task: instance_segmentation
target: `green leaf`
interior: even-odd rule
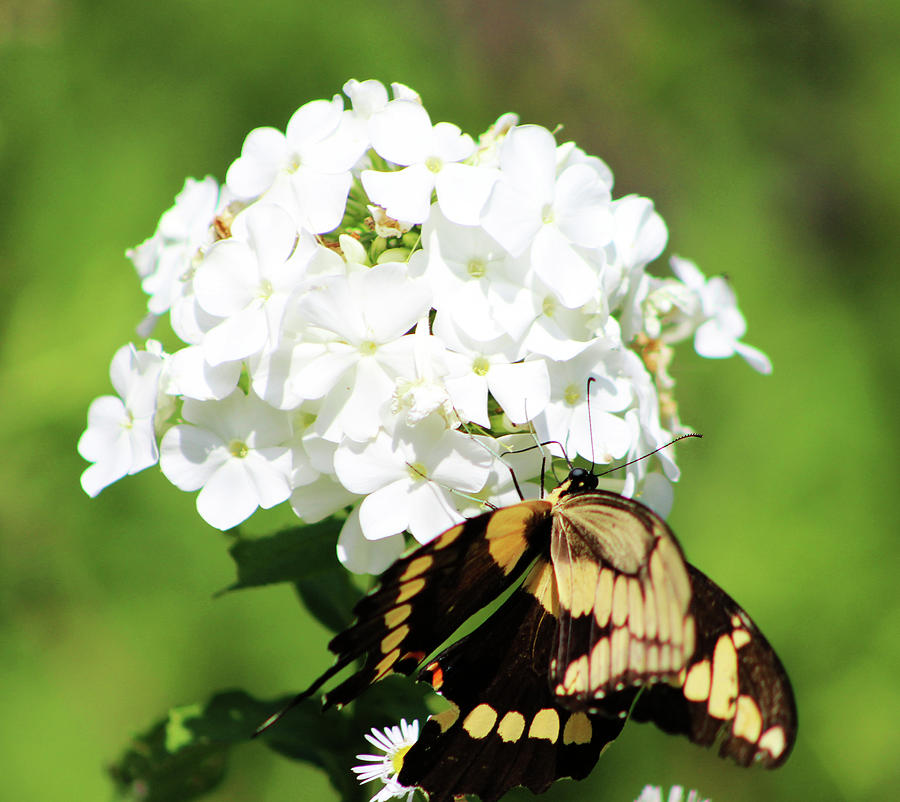
[[[335,632],[343,629],[349,625],[353,618],[353,607],[362,595],[349,574],[335,559],[335,569],[308,576],[296,582],[295,587],[301,599],[310,613],[326,627]]]
[[[134,739],[120,759],[109,769],[120,799],[144,802],[184,802],[198,798],[220,784],[226,772],[230,750],[235,746],[253,741],[253,735],[259,725],[290,702],[289,697],[267,702],[259,701],[240,689],[218,693],[206,703],[173,708],[165,718]],[[356,754],[368,750],[364,736],[373,727],[383,728],[397,724],[400,719],[424,718],[427,712],[423,699],[428,689],[423,685],[416,686],[407,679],[395,677],[370,688],[362,698],[343,711],[331,710],[323,713],[317,699],[304,700],[262,733],[257,740],[285,757],[309,763],[322,769],[344,801],[367,800],[372,791],[360,787],[350,769],[357,764]]]
[[[143,802],[181,802],[198,798],[218,785],[225,775],[230,748],[237,743],[246,742],[269,708],[240,690],[217,694],[207,704],[173,708],[166,718],[135,738],[120,759],[109,770],[120,798],[139,800]]]
[[[335,550],[342,521],[333,516],[322,522],[289,528],[272,535],[250,539],[240,539],[230,548],[229,552],[237,565],[238,575],[237,581],[224,590],[230,591],[284,582],[296,582],[307,576],[335,570],[338,565]]]

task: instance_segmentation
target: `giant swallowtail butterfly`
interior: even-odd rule
[[[686,560],[671,530],[659,516],[637,501],[597,489],[597,476],[575,468],[564,483],[543,500],[528,500],[469,519],[398,560],[380,578],[377,588],[355,606],[356,622],[329,643],[338,660],[301,697],[306,697],[359,657],[364,665],[324,696],[325,706],[347,704],[372,684],[392,673],[411,674],[465,621],[524,575],[524,580],[483,624],[424,664],[417,674],[450,702],[450,709],[429,718],[403,762],[399,783],[424,788],[432,802],[445,802],[463,794],[476,794],[485,802],[493,802],[516,784],[541,793],[560,777],[583,778],[591,771],[605,747],[619,735],[628,715],[707,746],[719,741],[719,753],[745,766],[757,761],[769,769],[785,762],[798,729],[795,704],[787,675],[774,651],[741,606]]]

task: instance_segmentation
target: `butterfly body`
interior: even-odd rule
[[[517,784],[539,793],[560,777],[583,778],[621,731],[628,715],[704,745],[720,742],[720,753],[745,766],[756,761],[773,768],[786,760],[796,735],[796,711],[790,684],[778,658],[749,616],[723,591],[686,560],[669,526],[650,509],[634,500],[596,489],[596,476],[575,468],[565,482],[545,499],[528,500],[469,519],[396,561],[381,577],[377,588],[357,604],[355,624],[335,637],[329,647],[339,659],[306,693],[311,693],[353,660],[365,657],[362,667],[324,696],[326,705],[343,705],[389,673],[414,673],[451,703],[449,709],[428,719],[417,742],[406,754],[398,782],[427,790],[431,802],[445,802],[464,794],[478,794],[484,802],[493,802]],[[524,574],[524,579],[482,625],[425,662],[470,616],[508,590]]]

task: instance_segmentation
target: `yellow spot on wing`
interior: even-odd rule
[[[637,675],[643,675],[645,672],[645,645],[643,641],[632,638],[629,644],[629,669]]]
[[[574,560],[576,561],[558,566],[559,572],[557,576],[561,604],[570,611],[573,618],[590,613],[594,607],[595,601],[595,592],[598,582],[599,565],[591,560]]]
[[[375,680],[379,679],[386,675],[398,658],[400,654],[400,649],[394,649],[381,660],[375,667]]]
[[[523,586],[525,591],[533,595],[546,611],[554,616],[558,616],[559,605],[554,571],[552,565],[545,560],[539,560],[531,570]]]
[[[759,708],[754,699],[747,695],[740,695],[737,700],[736,711],[733,726],[734,735],[755,744],[760,736],[762,725],[762,716]]]
[[[398,581],[403,582],[418,576],[428,569],[433,564],[433,557],[426,555],[413,560],[404,572],[400,577]]]
[[[410,615],[412,608],[410,604],[405,604],[391,610],[386,614],[384,619],[386,628],[392,629],[405,620]]]
[[[710,663],[706,659],[692,666],[688,672],[684,684],[683,691],[684,695],[689,701],[696,702],[702,702],[707,700],[710,692],[711,678]]]
[[[421,591],[426,585],[425,579],[419,578],[404,583],[400,585],[399,592],[394,604],[401,604]]]
[[[619,575],[616,579],[613,593],[612,610],[612,621],[614,626],[618,627],[622,626],[627,618],[628,612],[628,577],[624,575]]]
[[[566,694],[582,694],[586,692],[588,688],[588,659],[587,655],[584,655],[570,663],[567,669],[563,683]]]
[[[656,599],[657,624],[658,628],[658,641],[663,642],[668,641],[670,636],[669,627],[671,621],[668,606],[668,596],[665,577],[661,558],[658,551],[654,551],[650,560],[650,570],[654,595]]]
[[[734,716],[736,699],[738,695],[737,654],[729,635],[721,635],[718,640],[714,650],[712,666],[712,676],[708,707],[709,714],[714,717],[725,720],[730,719]]]
[[[746,629],[740,628],[734,630],[731,635],[733,643],[736,649],[739,649],[751,641],[751,635]]]
[[[585,744],[590,742],[592,737],[592,726],[589,718],[584,712],[578,712],[571,715],[566,723],[563,733],[563,741],[564,745],[577,744]]]
[[[475,739],[480,739],[486,737],[492,729],[497,718],[497,711],[488,704],[482,703],[473,709],[466,717],[462,726],[471,737]]]
[[[758,742],[759,748],[768,751],[771,756],[777,759],[784,751],[786,747],[786,739],[784,729],[780,726],[774,726],[767,730],[760,738]]]
[[[633,637],[638,638],[644,638],[644,602],[640,584],[638,580],[630,578],[628,590],[628,620],[629,628]]]
[[[384,638],[381,643],[381,651],[386,654],[391,651],[400,644],[409,632],[410,628],[406,624],[393,631]]]
[[[594,615],[598,628],[605,628],[608,624],[612,609],[613,597],[613,587],[614,575],[611,570],[605,568],[600,572],[595,594],[594,605]]]
[[[647,647],[646,660],[646,669],[648,674],[655,674],[660,672],[659,648],[656,644],[652,644]]]
[[[433,548],[436,550],[441,550],[449,546],[456,541],[463,531],[465,524],[461,524],[449,530],[437,538],[433,543]]]
[[[598,641],[592,650],[590,661],[590,679],[591,689],[596,690],[602,688],[609,682],[610,674],[610,643],[608,637],[604,637]]]
[[[625,672],[627,666],[629,635],[627,627],[622,626],[614,630],[610,639],[610,644],[611,678],[616,679],[620,678]]]
[[[652,587],[648,586],[645,589],[645,602],[644,606],[645,618],[645,636],[647,640],[652,641],[656,639],[658,631],[657,622],[657,609],[655,596]]]
[[[527,737],[547,740],[552,743],[556,742],[559,735],[559,729],[560,723],[558,713],[553,708],[544,708],[537,713],[531,723]]]
[[[497,731],[500,738],[505,742],[513,742],[518,741],[524,731],[525,723],[524,717],[521,713],[514,711],[509,711],[503,718],[498,726]]]
[[[534,522],[535,510],[532,503],[521,503],[498,510],[489,516],[485,534],[490,555],[505,574],[509,574],[514,568],[519,558],[526,549],[528,544],[527,538],[528,526]]]
[[[442,733],[445,732],[457,721],[460,712],[459,707],[452,703],[449,708],[437,714],[431,716],[431,719],[437,723]]]

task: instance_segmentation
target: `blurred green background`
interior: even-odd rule
[[[419,91],[432,115],[478,134],[504,110],[552,128],[608,161],[616,176],[616,196],[636,192],[653,198],[670,227],[670,251],[693,258],[707,274],[729,274],[749,323],[748,342],[769,352],[776,372],[761,378],[738,360],[712,363],[684,348],[675,364],[684,419],[707,436],[678,450],[684,473],[671,520],[690,558],[746,606],[781,655],[794,682],[802,725],[794,755],[778,772],[744,771],[678,739],[632,724],[585,783],[559,783],[546,799],[633,800],[645,783],[681,783],[717,800],[875,800],[896,798],[900,784],[900,621],[896,482],[898,457],[897,221],[900,217],[900,5],[776,0],[749,4],[477,0],[311,3],[306,0],[115,2],[104,0],[4,0],[0,5],[0,371],[3,461],[0,465],[0,621],[1,798],[103,800],[112,796],[104,770],[128,741],[173,705],[203,700],[214,689],[242,686],[263,698],[298,689],[328,664],[325,631],[305,618],[288,587],[212,597],[234,578],[225,537],[200,522],[191,496],[172,489],[155,469],[120,482],[90,501],[77,484],[84,465],[74,450],[91,398],[109,392],[108,361],[143,316],[145,299],[123,251],[150,235],[187,176],[222,178],[250,128],[283,125],[299,104],[338,92],[348,77],[403,81]],[[324,777],[250,744],[236,751],[230,778],[210,800],[336,799]],[[265,532],[285,517],[277,512],[252,525]]]

